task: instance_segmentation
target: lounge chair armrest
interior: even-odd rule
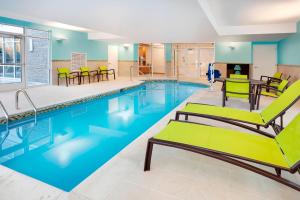
[[[260,77],[260,80],[263,80],[263,78],[266,78],[267,80],[271,77],[263,75]]]
[[[280,83],[282,80],[277,78],[271,77],[269,77],[269,81],[272,82],[276,82]]]
[[[269,90],[271,90],[275,92],[283,92],[280,90],[278,90],[278,88],[271,86],[265,86],[267,87],[263,87]]]

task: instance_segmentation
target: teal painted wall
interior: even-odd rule
[[[219,42],[215,44],[215,58],[216,62],[227,63],[252,63],[252,42]],[[230,46],[234,46],[234,49],[231,49]]]
[[[138,44],[130,44],[126,47],[123,45],[119,45],[118,51],[118,55],[119,61],[137,61],[138,57]]]
[[[300,65],[300,22],[298,22],[297,25],[297,33],[296,33],[292,35],[287,38],[280,40],[278,44],[278,64],[289,65]]]
[[[165,58],[166,62],[171,62],[172,60],[172,44],[170,43],[166,43],[164,44],[165,48]]]
[[[4,17],[0,17],[0,23],[21,26],[36,29],[51,31],[52,41],[52,60],[71,60],[71,52],[78,52],[87,53],[88,57],[88,60],[107,60],[107,48],[108,44],[104,42],[100,41],[88,40],[88,33],[84,32],[73,31],[55,28],[42,25],[25,21],[17,20]],[[57,41],[56,38],[62,37],[62,36],[68,39],[61,41]]]

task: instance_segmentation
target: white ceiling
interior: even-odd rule
[[[300,8],[299,4],[300,0],[84,0],[53,0],[49,1],[35,0],[0,0],[0,15],[20,19],[29,20],[35,22],[53,25],[58,24],[68,24],[70,29],[80,28],[89,32],[92,39],[97,39],[114,40],[122,42],[174,42],[178,43],[183,42],[210,42],[223,40],[240,41],[265,40],[278,40],[296,31],[296,23],[300,18]]]
[[[296,22],[300,20],[300,0],[209,0],[208,2],[211,10],[213,14],[219,25],[234,26],[247,25],[270,24],[278,24],[285,23]]]

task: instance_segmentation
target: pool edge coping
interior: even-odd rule
[[[120,92],[132,89],[138,87],[143,84],[147,82],[157,82],[168,81],[173,82],[175,81],[183,83],[196,84],[208,86],[210,86],[206,84],[197,82],[182,81],[178,80],[160,79],[157,79],[153,80],[140,80],[139,83],[134,84],[134,85],[123,87],[102,93],[87,96],[66,101],[57,103],[50,105],[44,106],[37,108],[37,115],[43,113],[45,113],[63,108],[72,106],[78,104],[96,99],[105,97],[106,96],[116,94]],[[12,122],[23,119],[27,117],[34,116],[35,112],[32,110],[26,110],[28,111],[24,111],[17,113],[16,113],[9,115],[9,122]],[[6,122],[6,118],[1,116],[0,121],[0,126],[5,124]]]

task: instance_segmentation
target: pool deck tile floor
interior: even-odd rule
[[[221,98],[220,85],[216,83],[215,92],[204,89],[193,95],[143,134],[76,187],[69,194],[63,191],[4,167],[0,165],[0,200],[7,200],[29,200],[40,199],[63,200],[117,200],[121,199],[140,200],[152,200],[156,199],[165,200],[214,200],[220,199],[229,200],[241,199],[246,200],[250,199],[263,200],[267,199],[278,200],[299,200],[300,193],[283,185],[261,176],[227,163],[193,153],[167,147],[155,146],[152,160],[151,171],[143,172],[143,166],[147,139],[155,134],[165,126],[171,118],[175,117],[175,111],[182,107],[189,101],[221,105]],[[52,86],[28,89],[38,106],[45,106],[55,102],[56,103],[97,94],[97,93],[139,84],[139,80],[132,82],[125,79],[120,79],[116,81],[79,86],[65,87]],[[300,112],[300,101],[285,114],[285,125],[295,116]],[[189,118],[193,121],[242,130],[241,128],[218,122],[196,118]],[[248,103],[230,99],[227,106],[248,109]],[[13,93],[0,93],[0,100],[4,97],[11,98],[3,100],[7,104],[13,100]],[[300,184],[300,174],[290,175],[284,172],[283,175],[295,180]],[[274,99],[263,97],[261,101],[261,108],[266,106]],[[22,111],[31,108],[22,101]],[[11,106],[8,112],[13,113],[17,111]],[[267,131],[271,133],[269,128]]]

